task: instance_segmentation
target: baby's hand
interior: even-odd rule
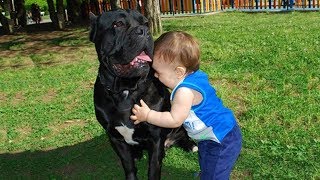
[[[133,115],[130,116],[131,120],[134,120],[135,121],[134,124],[139,124],[141,122],[147,121],[148,114],[150,111],[150,109],[146,103],[141,99],[140,101],[141,105],[142,106],[140,106],[136,104],[134,106],[132,110],[133,114]]]

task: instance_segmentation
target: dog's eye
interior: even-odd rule
[[[118,22],[114,22],[113,27],[116,27],[114,28],[119,27],[125,26],[123,25],[125,24],[121,21],[116,21]]]

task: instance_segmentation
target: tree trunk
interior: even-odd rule
[[[25,2],[24,0],[16,0],[16,4],[15,5],[17,13],[18,23],[20,25],[23,27],[25,27],[27,24],[27,19],[26,15]]]
[[[55,8],[53,0],[47,0],[49,15],[50,13],[50,18],[53,24],[56,25],[57,25],[57,17],[56,15]]]
[[[7,0],[3,0],[5,1],[0,1],[0,5],[1,7],[4,11],[8,11],[8,4]]]
[[[56,0],[57,14],[57,24],[56,24],[58,29],[61,30],[65,28],[65,11],[63,5],[63,0]]]
[[[0,21],[5,34],[13,34],[14,30],[14,21],[11,19],[6,18],[1,12],[0,15]]]
[[[161,34],[162,32],[162,27],[160,11],[160,6],[159,1],[149,0],[144,0],[145,8],[145,15],[147,18],[149,22],[149,28],[152,34],[154,35]]]
[[[113,10],[121,8],[120,7],[120,0],[110,0],[111,9]]]
[[[67,0],[67,10],[68,20],[71,21],[71,22],[76,24],[81,22],[81,2],[78,0]]]
[[[49,13],[50,14],[50,18],[53,24],[57,29],[61,30],[65,28],[65,13],[63,5],[63,0],[57,0],[56,3],[56,8],[55,8],[53,0],[47,0]],[[57,9],[57,13],[56,11]]]
[[[15,7],[15,1],[8,0],[8,4],[10,8],[9,13],[10,11],[10,19],[13,20],[14,24],[14,26],[17,25],[16,16],[17,15]]]
[[[3,30],[5,34],[10,34],[14,33],[14,21],[13,19],[9,19],[6,17],[1,13],[0,14],[0,21],[2,25]],[[6,0],[2,1],[0,0],[0,4],[2,9],[6,12],[9,12],[11,14],[10,1]]]

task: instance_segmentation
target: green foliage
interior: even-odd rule
[[[46,12],[48,12],[48,5],[47,0],[25,0],[25,6],[27,10],[30,10],[31,9],[31,5],[34,3],[39,5],[41,11]],[[63,5],[64,3],[64,7],[68,6],[67,5],[66,2],[67,4],[66,0],[64,0]],[[56,1],[54,0],[54,4],[56,4]]]
[[[225,104],[234,111],[242,130],[244,140],[243,149],[234,169],[231,179],[320,179],[320,141],[319,137],[320,127],[320,87],[319,83],[320,55],[319,12],[301,13],[296,12],[281,14],[266,13],[250,14],[234,12],[232,13],[222,13],[210,16],[203,16],[163,19],[164,31],[175,30],[183,30],[193,35],[199,40],[201,47],[201,69],[208,73],[212,83]],[[23,35],[7,41],[1,41],[0,53],[7,52],[7,56],[2,54],[0,61],[0,135],[0,179],[16,178],[39,179],[45,178],[56,179],[68,178],[79,179],[123,179],[123,171],[117,156],[113,151],[104,132],[95,119],[92,98],[93,85],[98,64],[93,45],[87,40],[88,32],[85,28],[72,31],[60,32],[63,36],[50,38],[44,35],[46,41],[36,40]],[[199,170],[196,153],[187,153],[177,148],[167,150],[167,155],[163,163],[162,179],[193,179],[193,173]],[[147,179],[147,154],[137,164],[140,179]],[[30,50],[30,41],[34,48],[39,42],[41,47],[37,52]]]
[[[47,0],[25,0],[25,3],[26,9],[30,10],[31,9],[31,5],[34,3],[39,5],[42,12],[43,11],[48,11],[48,7]]]

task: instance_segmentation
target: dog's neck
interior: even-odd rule
[[[112,99],[117,102],[117,106],[116,109],[120,112],[125,112],[130,111],[133,105],[133,103],[137,103],[142,97],[140,96],[142,96],[141,92],[145,92],[146,89],[150,86],[151,80],[147,80],[150,78],[145,77],[129,78],[125,78],[119,77],[112,73],[106,68],[100,65],[98,75],[99,80],[103,87],[106,93],[113,97]]]
[[[147,79],[145,78],[140,77],[130,78],[125,78],[116,76],[115,74],[110,71],[107,67],[103,66],[100,65],[99,69],[98,76],[100,79],[101,84],[103,85],[105,90],[109,93],[116,94],[125,94],[128,92],[136,91],[139,88],[147,88],[140,86],[144,83],[147,83],[142,79]]]

